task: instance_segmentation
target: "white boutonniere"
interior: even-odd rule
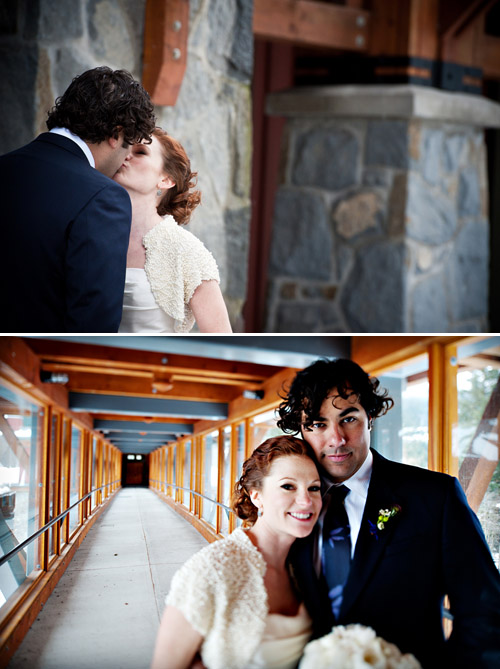
[[[379,531],[383,531],[390,519],[394,517],[401,512],[402,508],[400,505],[396,504],[389,508],[381,509],[379,510],[379,514],[376,522],[368,520],[368,522],[370,529],[370,534],[377,539],[379,538]]]

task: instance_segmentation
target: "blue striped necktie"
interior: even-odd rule
[[[326,581],[333,614],[338,619],[343,596],[343,589],[349,573],[351,558],[351,545],[349,521],[344,504],[345,498],[350,491],[346,486],[341,485],[332,488],[329,494],[330,499],[323,525],[322,566],[324,576]]]

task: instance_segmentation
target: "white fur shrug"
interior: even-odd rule
[[[209,669],[243,669],[256,651],[263,636],[268,611],[267,594],[264,584],[265,561],[244,530],[238,527],[228,538],[210,544],[190,558],[174,576],[166,603],[179,609],[190,623],[204,638],[200,651],[203,662]]]
[[[194,324],[194,318],[189,303],[197,287],[205,280],[220,280],[217,264],[211,253],[197,237],[177,224],[172,216],[165,216],[161,222],[156,225],[144,236],[143,241],[146,251],[145,269],[156,303],[175,320],[175,332],[188,332]]]

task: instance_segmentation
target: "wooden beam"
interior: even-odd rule
[[[26,343],[40,358],[43,364],[54,362],[91,366],[101,368],[103,372],[109,369],[127,369],[166,374],[185,374],[192,373],[202,377],[224,378],[259,382],[277,372],[275,366],[243,362],[174,354],[168,354],[143,350],[110,347],[42,339],[25,339]]]
[[[485,15],[499,0],[475,0],[467,5],[447,28],[441,36],[441,59],[445,61],[483,69],[483,60],[486,56],[489,68],[492,66],[494,72],[499,70],[499,65],[490,61],[491,56],[498,56],[498,51],[491,54],[485,52],[483,41],[488,38],[498,42],[498,38],[491,37],[484,34]]]
[[[356,362],[366,371],[371,374],[378,374],[380,370],[386,370],[402,364],[406,360],[427,353],[429,345],[433,343],[451,344],[463,339],[463,337],[451,336],[415,336],[407,335],[393,336],[384,335],[380,336],[353,336],[351,346],[351,357]]]
[[[370,12],[354,7],[307,0],[254,0],[253,29],[254,37],[272,41],[291,42],[298,45],[318,46],[327,48],[363,52],[367,50],[370,25]]]
[[[0,340],[0,372],[21,388],[31,393],[42,402],[55,402],[61,407],[68,408],[68,392],[64,387],[54,384],[43,384],[40,379],[40,359],[20,337],[2,336]]]
[[[370,53],[374,56],[406,56],[434,60],[438,53],[438,39],[437,35],[438,23],[439,0],[372,0],[372,27],[370,43]]]
[[[177,100],[187,64],[187,54],[189,11],[189,0],[147,0],[145,14],[143,58],[143,72],[142,81],[145,88],[149,93],[153,102],[158,105],[174,106]]]
[[[18,461],[21,468],[27,471],[29,464],[29,457],[23,445],[16,436],[14,431],[3,415],[0,415],[0,430],[9,447]]]
[[[479,66],[482,67],[484,78],[500,79],[500,38],[489,35],[483,34],[481,40],[481,44],[480,49],[481,53]]]
[[[83,392],[99,394],[107,394],[144,397],[166,397],[174,399],[206,400],[228,402],[241,394],[241,389],[237,386],[230,385],[226,386],[216,383],[211,383],[205,379],[203,383],[197,382],[171,380],[172,389],[159,392],[153,392],[154,379],[144,379],[133,377],[128,379],[123,377],[80,373],[76,374],[71,373],[68,387],[71,392]]]

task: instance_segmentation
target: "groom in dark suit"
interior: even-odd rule
[[[393,400],[379,388],[378,380],[369,376],[354,361],[338,359],[318,361],[296,375],[285,401],[280,405],[278,426],[287,433],[300,433],[314,450],[322,472],[323,510],[315,532],[309,538],[294,542],[292,561],[300,588],[314,623],[316,637],[328,633],[335,624],[357,623],[372,627],[378,635],[395,644],[404,652],[413,653],[424,667],[450,667],[487,668],[500,667],[500,579],[478,520],[470,508],[457,479],[447,475],[389,461],[370,448],[370,434],[374,419],[393,407]],[[454,623],[451,635],[446,641],[442,626],[443,600],[447,594]]]
[[[4,332],[50,333],[59,332],[116,332],[120,324],[131,218],[130,198],[125,190],[111,179],[129,154],[131,145],[142,140],[149,141],[155,125],[153,106],[146,91],[128,72],[99,66],[76,77],[48,115],[47,126],[50,132],[43,133],[29,144],[0,158],[0,183],[2,258],[0,265],[0,305]]]

